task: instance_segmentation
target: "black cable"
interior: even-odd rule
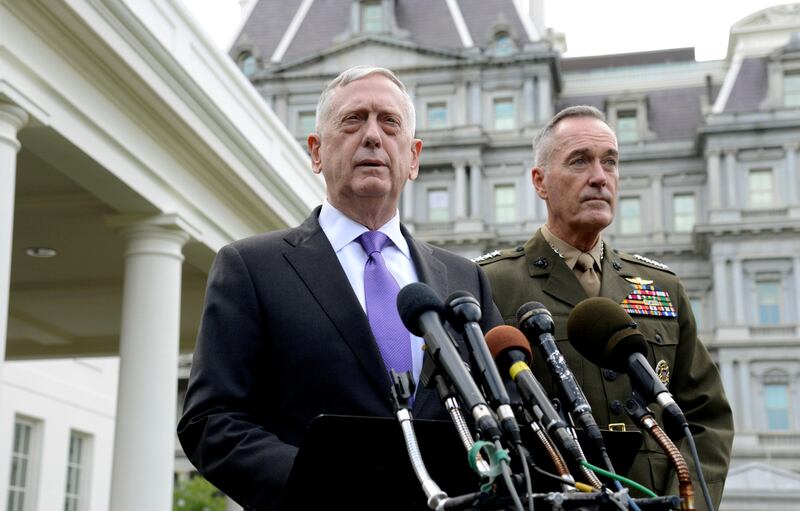
[[[524,508],[511,478],[511,473],[507,458],[500,458],[500,462],[501,472],[509,493],[513,501],[517,511],[524,511]],[[503,448],[499,441],[500,440],[495,440],[495,445],[499,453]]]
[[[714,511],[714,507],[710,495],[704,476],[701,464],[694,440],[689,427],[687,423],[683,422],[682,426],[684,433],[690,448],[691,453],[695,466],[698,478],[708,511]]]

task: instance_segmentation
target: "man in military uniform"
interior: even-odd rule
[[[617,198],[619,154],[616,137],[599,110],[586,106],[574,106],[561,111],[546,125],[534,141],[535,165],[532,170],[532,181],[537,193],[547,204],[548,220],[524,246],[490,253],[478,259],[490,280],[496,302],[506,323],[516,325],[515,314],[520,305],[533,300],[543,303],[552,314],[559,348],[583,388],[600,428],[622,423],[629,431],[637,427],[623,409],[631,391],[627,375],[600,368],[579,355],[567,340],[566,321],[573,307],[587,297],[604,296],[621,304],[633,317],[648,342],[648,359],[685,414],[696,442],[703,470],[715,507],[719,505],[728,469],[733,433],[732,414],[717,370],[706,349],[696,336],[696,325],[687,296],[679,279],[667,266],[638,255],[629,255],[613,249],[602,239],[601,231],[613,221]],[[647,434],[628,476],[661,494],[678,494],[676,477],[660,447]],[[551,396],[556,396],[557,389],[544,360],[534,354],[533,370]],[[641,290],[656,292],[658,306],[651,309],[641,303]],[[678,442],[694,477],[696,473],[685,441]],[[697,479],[694,485],[698,510],[706,508]],[[659,423],[663,425],[659,408],[652,405]]]

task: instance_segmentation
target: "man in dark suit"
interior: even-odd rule
[[[362,248],[362,237],[379,230],[381,242],[380,258],[399,288],[413,281],[427,282],[442,298],[459,289],[473,293],[482,303],[484,329],[502,323],[483,272],[470,261],[412,238],[399,222],[397,206],[404,182],[417,176],[422,141],[414,138],[414,106],[401,81],[387,69],[358,67],[346,71],[330,83],[321,96],[317,111],[317,132],[307,137],[314,173],[322,173],[327,187],[326,201],[298,228],[254,236],[228,245],[219,252],[210,272],[203,316],[178,435],[186,453],[201,474],[247,509],[267,510],[277,507],[308,424],[321,413],[372,416],[392,416],[388,370],[406,363],[417,380],[422,364],[422,340],[403,332],[389,343],[403,353],[405,362],[396,363],[386,351],[385,333],[392,328],[373,325],[376,318],[397,322],[397,312],[370,314],[375,301],[367,285],[372,281],[365,268],[377,255]],[[416,418],[447,418],[434,391],[419,387],[414,398],[413,413]],[[378,294],[392,298],[396,292],[385,286]]]

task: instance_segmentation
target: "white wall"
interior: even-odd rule
[[[82,359],[5,362],[0,400],[0,501],[4,507],[7,501],[12,443],[15,417],[20,416],[38,421],[38,453],[32,466],[35,485],[35,505],[29,510],[48,511],[63,509],[70,431],[75,430],[92,436],[88,448],[86,498],[85,511],[107,511],[109,502],[118,362],[117,358]]]

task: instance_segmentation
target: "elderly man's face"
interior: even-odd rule
[[[352,209],[373,208],[394,212],[406,179],[416,179],[422,142],[411,137],[402,93],[394,83],[384,76],[375,74],[352,82],[335,90],[331,101],[328,118],[321,127],[322,133],[310,135],[308,141],[314,172],[323,174],[326,183],[328,198],[333,205],[345,213]]]
[[[598,234],[613,221],[617,199],[618,169],[618,146],[614,133],[604,122],[591,117],[574,117],[565,119],[555,126],[553,136],[553,149],[546,168],[533,168],[533,179],[538,195],[548,203],[548,225],[555,234],[565,240],[577,234],[583,235]]]

